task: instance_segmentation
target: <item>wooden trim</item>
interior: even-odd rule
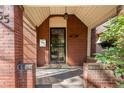
[[[63,17],[64,19],[64,14],[54,14],[56,15],[53,14],[48,16],[50,17],[48,18],[57,17]],[[73,15],[75,14],[68,14],[68,16]]]
[[[52,17],[64,17],[64,13],[63,15],[49,15],[50,19]]]

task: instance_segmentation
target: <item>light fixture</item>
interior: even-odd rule
[[[64,19],[67,20],[68,18],[67,7],[65,7]]]

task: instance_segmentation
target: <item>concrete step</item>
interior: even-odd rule
[[[81,76],[82,72],[83,72],[82,69],[44,69],[40,70],[38,73],[37,71],[36,79],[36,83],[37,85],[44,84],[51,84],[63,81],[63,80],[76,76]]]
[[[65,79],[64,81],[54,84],[52,84],[52,88],[83,88],[83,81],[82,77],[78,76],[73,77],[68,79]]]
[[[80,68],[68,68],[64,69],[66,68],[58,69],[59,68],[55,69],[45,69],[47,68],[43,69],[44,68],[40,69],[42,68],[38,69],[37,68],[36,77],[36,87],[39,88],[81,88],[83,87],[82,83],[83,85],[83,80],[81,76],[82,76],[83,70]]]
[[[63,81],[55,83],[55,80],[54,83],[48,84],[45,83],[43,84],[36,85],[36,88],[83,88],[84,87],[83,83],[84,85],[83,81],[84,82],[83,78],[80,76],[74,76],[76,77],[67,78],[69,79],[64,79]],[[53,83],[53,80],[52,81]],[[44,82],[45,82],[45,81],[44,80]]]
[[[40,85],[36,85],[35,88],[52,88],[52,84],[42,84]]]
[[[37,69],[41,69],[45,68],[48,69],[46,68],[51,69],[57,68],[55,69],[59,68],[57,69],[66,68],[82,68],[82,66],[70,66],[66,64],[50,64],[46,65],[42,67],[38,67]]]

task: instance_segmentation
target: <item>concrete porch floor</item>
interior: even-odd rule
[[[40,67],[36,69],[36,86],[34,87],[39,88],[83,88],[83,83],[82,72],[83,72],[81,67],[74,67],[73,65],[73,67],[65,65],[64,67],[64,65],[60,68],[56,68],[52,66]],[[52,68],[49,68],[50,67]]]

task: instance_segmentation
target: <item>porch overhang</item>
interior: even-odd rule
[[[61,15],[62,16],[66,13],[68,13],[70,15],[74,15],[79,19],[88,27],[87,40],[87,56],[91,57],[91,30],[101,24],[106,21],[110,18],[116,15],[117,15],[117,9],[118,5],[91,5],[69,6],[37,6],[29,5],[25,5],[23,6],[24,10],[24,17],[26,17],[34,27],[39,27],[44,21],[46,19],[50,16],[52,15],[57,16]]]
[[[91,5],[75,6],[29,6],[25,5],[23,6],[24,8],[24,13],[32,22],[35,26],[39,26],[48,16],[53,15],[64,15],[64,13],[73,14],[77,16],[80,20],[86,24],[88,28],[93,28],[105,21],[109,18],[116,15],[117,13],[116,8],[117,10],[117,5]]]

